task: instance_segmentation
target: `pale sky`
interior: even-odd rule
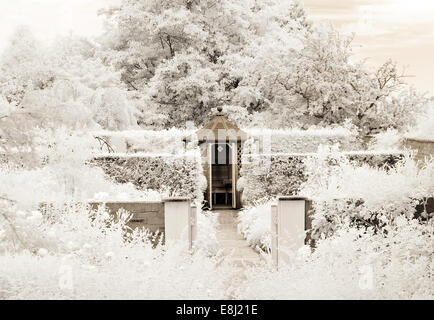
[[[369,66],[376,66],[390,58],[394,59],[402,66],[407,66],[407,73],[414,76],[406,80],[420,89],[434,94],[434,1],[428,0],[304,0],[305,6],[311,19],[315,21],[330,21],[343,33],[356,32],[355,43],[356,58],[368,58]],[[37,38],[46,41],[51,40],[57,34],[66,34],[71,31],[76,35],[91,36],[96,35],[102,31],[101,20],[96,14],[98,9],[104,6],[119,3],[120,0],[0,0],[0,51],[4,46],[5,42],[18,25],[28,25],[33,31]]]
[[[311,18],[315,21],[330,21],[343,33],[356,32],[356,37],[353,43],[356,58],[361,59],[368,58],[367,65],[378,66],[389,58],[397,61],[399,65],[406,68],[406,74],[414,76],[405,80],[414,85],[419,91],[428,91],[434,95],[434,0],[304,0],[305,6]]]

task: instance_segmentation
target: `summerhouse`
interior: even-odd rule
[[[225,208],[241,208],[241,194],[237,191],[236,184],[238,179],[241,166],[241,158],[242,144],[247,138],[247,134],[232,123],[222,114],[222,107],[219,107],[217,115],[207,124],[196,132],[195,135],[184,138],[185,142],[193,141],[196,137],[201,151],[204,174],[207,180],[207,187],[205,199],[210,209]]]

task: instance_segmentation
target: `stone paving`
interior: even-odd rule
[[[247,241],[237,232],[237,218],[238,210],[214,210],[213,212],[218,216],[217,237],[220,247],[219,255],[221,262],[227,262],[231,264],[235,267],[235,275],[227,285],[228,289],[227,294],[227,299],[235,299],[234,290],[246,279],[245,272],[249,267],[257,265],[264,262],[259,253],[249,246]]]
[[[217,237],[220,247],[220,256],[227,261],[239,266],[243,266],[252,265],[256,263],[260,263],[262,260],[260,255],[253,248],[249,246],[247,241],[237,232],[237,218],[238,210],[216,210],[212,212],[218,215]]]

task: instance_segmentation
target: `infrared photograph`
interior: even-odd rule
[[[33,300],[59,302],[134,300],[128,307],[149,308],[170,319],[267,319],[271,311],[284,315],[297,300],[307,310],[319,300],[348,301],[424,300],[423,304],[434,301],[434,1],[419,0],[0,0],[0,305]],[[99,304],[106,312],[111,304]]]

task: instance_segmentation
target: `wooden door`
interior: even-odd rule
[[[236,192],[237,172],[237,143],[235,142],[236,143],[232,143],[232,149],[231,147],[232,157],[232,208],[234,208],[234,210],[237,206],[236,199]]]
[[[209,206],[210,210],[211,210],[213,206],[213,202],[212,183],[212,164],[213,160],[212,153],[212,149],[214,145],[215,144],[209,143],[208,146],[208,156],[209,174],[209,185],[208,183],[209,191]]]

